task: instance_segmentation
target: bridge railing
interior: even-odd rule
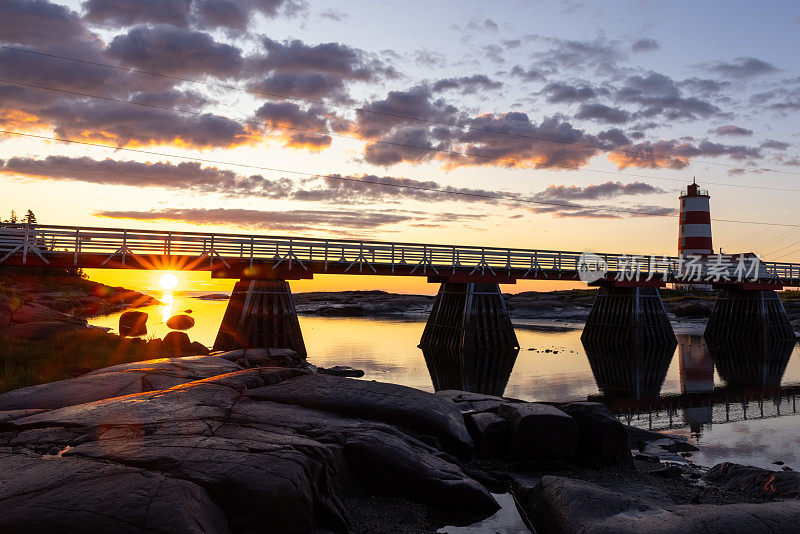
[[[152,255],[193,257],[210,263],[243,260],[253,263],[268,260],[305,268],[307,262],[321,262],[325,265],[347,263],[348,269],[368,272],[376,266],[402,267],[409,266],[422,274],[445,274],[459,270],[482,273],[523,272],[523,277],[533,273],[556,273],[577,278],[581,264],[582,252],[374,241],[365,240],[329,239],[242,234],[158,231],[154,230],[2,224],[0,228],[0,264],[15,253],[23,254],[23,262],[32,254],[45,260],[52,255],[72,255],[74,266],[79,266],[82,254],[106,255],[107,261],[115,260],[124,263],[131,257]],[[632,269],[632,258],[638,259],[637,269],[641,277],[661,279],[666,274],[668,281],[675,281],[682,268],[681,259],[669,256],[638,256],[599,253],[593,256],[602,261],[610,273],[626,272]],[[790,285],[800,284],[800,264],[760,262],[758,278],[778,281]],[[699,272],[706,275],[710,269],[704,263]]]

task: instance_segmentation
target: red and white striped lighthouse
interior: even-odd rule
[[[707,191],[700,190],[698,185],[694,181],[680,197],[680,213],[678,249],[679,255],[700,254],[713,254],[709,197]]]

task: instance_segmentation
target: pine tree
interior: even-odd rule
[[[29,209],[28,209],[25,216],[25,222],[28,224],[36,224],[37,222],[36,217],[33,211]]]
[[[9,221],[12,224],[16,224],[18,221],[17,215],[15,211],[13,210],[12,209]]]

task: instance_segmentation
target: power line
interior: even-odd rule
[[[668,159],[680,157],[675,155],[651,153],[621,148],[614,148],[602,145],[550,138],[490,129],[420,117],[387,112],[361,107],[349,106],[271,92],[245,88],[233,85],[199,80],[110,64],[3,45],[0,45],[0,49],[21,53],[36,55],[56,59],[81,63],[99,67],[175,80],[183,82],[200,84],[205,86],[239,91],[250,94],[306,103],[346,110],[426,123],[494,134],[560,144],[579,146],[609,152],[615,152],[635,157],[660,158]],[[746,166],[686,158],[681,158],[686,161],[701,164],[793,175],[800,175],[800,172]]]
[[[604,211],[630,214],[676,218],[678,214],[668,214],[627,209],[537,200],[506,195],[494,195],[481,193],[389,183],[345,177],[333,174],[323,174],[274,168],[251,164],[231,162],[161,152],[149,150],[131,148],[79,140],[44,136],[14,131],[0,130],[0,134],[13,135],[38,139],[105,148],[117,151],[125,151],[220,165],[224,165],[283,173],[331,179],[362,184],[367,183],[379,186],[422,191],[451,195],[475,197],[513,202],[517,203],[542,205],[575,209],[600,209]],[[800,228],[800,224],[786,224],[730,219],[720,219],[714,218],[713,221],[720,222],[789,227],[796,227]]]
[[[515,163],[521,163],[520,159],[472,153],[468,155],[461,152],[437,148],[383,140],[374,140],[352,135],[317,130],[273,123],[266,121],[257,121],[246,119],[237,119],[221,116],[230,120],[242,123],[308,133],[324,136],[332,136],[353,139],[361,141],[441,153],[453,156],[464,157],[470,157]],[[142,107],[176,112],[198,116],[206,115],[206,113],[198,111],[127,100],[88,93],[56,88],[4,79],[0,79],[0,83],[12,84],[18,86],[73,95],[83,97]],[[605,171],[574,166],[561,165],[550,163],[535,163],[539,166],[607,175],[626,176],[640,179],[670,181],[685,183],[684,179],[652,176],[634,173]],[[706,184],[737,188],[792,192],[800,192],[800,189],[783,188],[764,186],[753,186],[742,184],[732,184],[713,182],[705,182]]]

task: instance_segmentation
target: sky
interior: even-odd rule
[[[268,0],[90,0],[86,1],[0,0],[0,130],[0,153],[0,217],[32,209],[43,224],[236,232],[644,254],[676,254],[678,193],[694,178],[710,193],[714,247],[727,253],[755,251],[767,260],[800,261],[800,226],[800,184],[800,64],[800,6],[795,2],[714,2],[586,1],[419,2]],[[300,284],[303,289],[382,289],[430,292],[423,279],[325,277]],[[120,285],[144,274],[93,272],[94,277]],[[184,285],[221,288],[228,282],[208,284],[208,275],[184,275]],[[69,144],[52,138],[104,145]],[[519,284],[517,290],[550,286]]]

